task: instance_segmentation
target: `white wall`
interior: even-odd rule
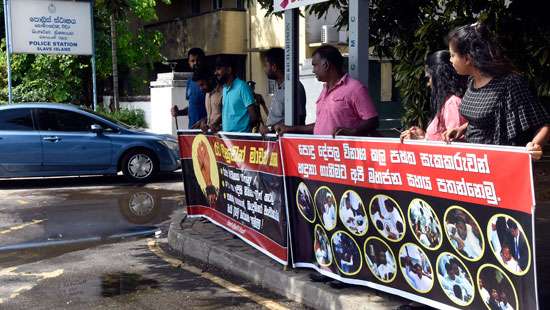
[[[151,121],[152,119],[151,112],[151,102],[149,101],[124,102],[123,101],[119,102],[121,109],[125,109],[124,108],[131,110],[139,109],[144,111],[145,121],[147,125],[148,129],[151,125]]]
[[[314,123],[316,119],[316,102],[323,88],[323,83],[318,81],[312,71],[311,63],[311,59],[309,59],[304,61],[300,71],[300,80],[304,86],[306,95],[306,124]]]

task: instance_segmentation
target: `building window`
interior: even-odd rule
[[[223,0],[213,0],[213,10],[215,10],[222,9],[223,5]]]
[[[191,11],[193,15],[196,15],[201,13],[200,6],[200,0],[192,0],[191,3]]]
[[[244,0],[236,0],[236,8],[239,9],[244,9],[245,7]]]

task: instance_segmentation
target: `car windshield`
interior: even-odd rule
[[[136,128],[132,126],[118,120],[112,118],[104,114],[102,114],[86,108],[78,108],[81,110],[95,115],[99,117],[107,120],[111,122],[116,124],[125,129],[136,129]]]

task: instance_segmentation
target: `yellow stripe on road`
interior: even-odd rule
[[[44,280],[59,277],[64,273],[63,269],[59,269],[49,272],[34,273],[30,272],[15,272],[19,267],[8,267],[10,268],[0,269],[0,277],[19,277],[19,279],[30,279],[24,281],[28,282],[26,284],[11,290],[11,292],[3,292],[9,294],[6,296],[0,295],[0,304],[2,304],[6,301],[10,299],[14,299],[22,293],[30,290],[34,287],[40,282]],[[0,282],[4,281],[0,278]]]
[[[197,275],[210,281],[228,290],[246,298],[247,298],[264,307],[271,310],[288,310],[288,308],[270,299],[265,298],[219,277],[207,272],[204,272],[199,268],[186,264],[182,261],[173,257],[167,255],[157,244],[155,240],[149,239],[148,244],[149,250],[162,259],[174,267],[179,268]]]
[[[7,234],[11,232],[19,230],[29,226],[41,223],[45,221],[46,220],[33,220],[32,222],[26,223],[8,228],[8,229],[0,231],[0,235]]]

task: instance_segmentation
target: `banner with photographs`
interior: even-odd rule
[[[530,155],[518,148],[488,147],[456,144],[450,145],[421,142],[401,143],[395,139],[338,139],[289,135],[280,139],[286,179],[292,260],[293,266],[312,268],[325,275],[344,282],[382,290],[441,309],[537,309],[537,303],[534,249],[534,199]]]
[[[188,215],[204,217],[239,237],[252,246],[282,264],[287,265],[288,259],[287,234],[287,217],[284,196],[284,184],[279,144],[275,137],[262,139],[259,135],[204,135],[197,131],[180,131],[178,135],[184,180]]]

